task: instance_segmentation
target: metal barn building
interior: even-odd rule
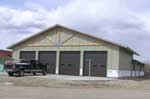
[[[88,76],[109,77],[119,77],[134,76],[137,71],[138,71],[138,76],[140,76],[144,75],[143,67],[145,66],[141,65],[140,64],[140,69],[135,70],[135,67],[134,69],[135,71],[131,70],[133,69],[132,59],[133,61],[133,54],[138,55],[136,52],[129,48],[106,40],[101,38],[95,37],[66,27],[58,25],[56,25],[52,27],[39,33],[21,41],[7,48],[12,49],[13,52],[12,57],[17,60],[20,59],[34,60],[38,60],[42,63],[47,63],[48,65],[48,73],[51,74],[69,75],[82,76]]]

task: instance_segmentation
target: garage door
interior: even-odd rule
[[[80,65],[80,52],[72,51],[68,51],[70,52],[67,51],[65,52],[60,52],[60,62],[59,73],[63,75],[79,75]]]
[[[31,60],[35,60],[35,58],[36,52],[34,51],[21,51],[20,54],[20,59]]]
[[[83,75],[86,76],[90,76],[88,75],[93,76],[106,77],[107,63],[107,52],[103,51],[104,52],[97,52],[99,51],[95,52],[97,51],[94,52],[88,51],[84,53],[84,66]],[[89,66],[90,63],[90,68]],[[90,69],[90,73],[89,71]]]
[[[48,64],[47,71],[49,74],[55,74],[56,64],[56,52],[54,51],[40,51],[39,54],[39,61],[44,64]]]

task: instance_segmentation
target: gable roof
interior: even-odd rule
[[[125,46],[121,44],[116,43],[105,39],[104,38],[96,37],[86,33],[80,32],[76,30],[63,26],[57,24],[53,26],[40,32],[36,34],[31,36],[32,37],[26,38],[12,45],[7,47],[9,49],[11,49],[26,41],[32,38],[44,33],[58,27],[63,28],[68,30],[73,31],[81,35],[84,35],[91,38],[104,41],[105,42],[118,46],[130,52],[131,52],[136,55],[140,55],[139,54],[127,46]]]

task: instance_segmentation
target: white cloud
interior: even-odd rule
[[[150,48],[146,42],[150,42],[149,38],[150,36],[150,21],[149,16],[150,18],[150,12],[145,13],[141,13],[141,9],[139,12],[132,9],[131,2],[124,0],[89,0],[73,0],[68,3],[68,4],[61,6],[61,5],[56,8],[50,10],[46,9],[42,5],[31,3],[25,3],[29,5],[27,10],[12,9],[8,8],[0,7],[0,30],[1,34],[0,39],[1,39],[0,43],[2,47],[3,48],[21,39],[27,35],[29,36],[30,35],[37,32],[38,31],[53,25],[56,24],[61,24],[67,26],[86,32],[90,33],[94,35],[98,35],[105,38],[127,45],[138,51],[146,60],[150,58],[147,53],[149,52]],[[15,40],[13,39],[15,38],[19,38],[20,39]],[[132,1],[133,5],[134,7],[134,1],[133,3]],[[136,8],[135,6],[134,9]]]

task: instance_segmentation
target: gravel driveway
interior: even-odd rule
[[[102,89],[92,88],[88,89],[84,88],[52,88],[34,87],[25,87],[7,86],[0,86],[1,91],[0,92],[0,99],[150,99],[150,91],[148,90],[120,90]]]
[[[16,77],[0,76],[0,99],[121,99],[150,99],[150,80],[146,79],[137,79],[131,80],[127,79],[121,80],[108,81],[104,82],[93,82],[67,81],[51,80],[46,78],[38,77],[34,77],[30,76],[19,78],[21,77]]]

